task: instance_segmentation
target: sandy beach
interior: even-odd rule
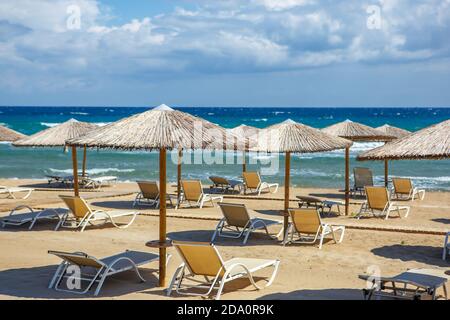
[[[247,245],[243,246],[239,240],[219,239],[217,246],[225,259],[236,257],[276,258],[281,260],[280,269],[275,281],[271,287],[258,291],[251,287],[248,280],[239,280],[226,285],[223,299],[362,299],[361,289],[366,285],[358,276],[365,273],[368,267],[378,266],[384,276],[395,275],[412,268],[429,268],[441,270],[443,274],[450,269],[449,262],[441,260],[443,236],[449,230],[450,218],[450,192],[428,192],[424,201],[404,202],[412,207],[408,219],[391,218],[387,221],[377,218],[366,218],[358,220],[351,216],[338,216],[335,209],[324,221],[328,223],[348,226],[343,243],[338,244],[328,241],[320,251],[315,245],[293,245],[284,247],[262,233],[252,235]],[[26,227],[8,227],[0,230],[0,250],[4,253],[0,263],[0,299],[89,299],[92,295],[81,296],[57,292],[47,289],[47,285],[59,261],[56,257],[48,254],[47,250],[82,251],[98,257],[105,257],[128,249],[152,252],[156,250],[145,247],[146,241],[158,239],[158,210],[140,207],[136,209],[141,213],[132,226],[125,230],[117,229],[110,225],[91,227],[82,233],[68,229],[53,232],[54,222],[40,222],[29,232]],[[209,241],[221,214],[217,207],[208,206],[200,210],[196,208],[168,209],[168,235],[171,239],[184,240]],[[162,288],[157,287],[157,262],[143,271],[147,282],[139,283],[132,272],[113,277],[106,282],[99,299],[167,299]],[[58,196],[62,194],[71,194],[70,190],[48,189],[44,181],[28,180],[0,180],[0,184],[12,186],[33,186],[37,189],[28,200],[0,199],[1,217],[18,204],[26,204],[34,208],[64,207]],[[138,189],[135,183],[121,183],[98,191],[81,192],[90,205],[98,209],[123,209],[132,210],[132,202]],[[258,200],[251,196],[226,196],[225,202],[245,203],[252,215],[270,219],[282,220],[279,211],[282,205],[283,188],[275,194],[264,194]],[[295,195],[312,195],[327,199],[339,199],[343,194],[337,190],[325,189],[291,189],[291,207],[296,207]],[[168,251],[174,256],[168,267],[169,279],[181,261],[173,248]],[[354,198],[352,202],[351,213],[356,212],[362,199]],[[279,227],[273,227],[270,231],[277,234]],[[174,294],[175,299],[183,298]],[[260,276],[268,275],[261,271]]]

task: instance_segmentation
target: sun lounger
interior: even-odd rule
[[[240,204],[219,203],[219,206],[224,217],[217,226],[211,240],[212,243],[217,236],[220,237],[232,238],[236,239],[244,237],[243,244],[245,245],[251,233],[257,230],[264,229],[269,237],[270,235],[267,227],[274,225],[282,225],[282,221],[277,221],[258,218],[251,218],[244,204]],[[276,240],[281,233],[282,229],[275,238]]]
[[[182,193],[179,203],[177,203],[177,210],[181,205],[182,203],[187,202],[192,208],[192,203],[200,208],[203,208],[204,203],[208,201],[214,206],[214,201],[223,202],[223,196],[215,196],[208,194],[203,193],[203,186],[199,180],[181,180]]]
[[[99,259],[81,252],[70,253],[57,251],[50,251],[47,253],[55,255],[63,260],[57,269],[49,284],[48,288],[76,294],[86,294],[96,282],[98,284],[94,294],[97,297],[107,277],[120,273],[128,271],[134,271],[141,282],[146,282],[140,273],[138,267],[154,262],[159,260],[159,255],[151,253],[132,251],[128,251],[101,259]],[[61,284],[64,278],[69,278],[72,283],[79,281],[80,288],[69,288],[65,289],[61,288]],[[71,266],[79,268],[79,274],[75,274]],[[84,290],[81,287],[82,281],[88,282]],[[167,258],[167,264],[171,256],[169,254]]]
[[[318,209],[316,210],[321,210],[322,214],[326,213],[325,212],[325,208],[329,209],[328,210],[328,214],[330,213],[334,205],[337,209],[339,214],[341,214],[340,207],[341,206],[345,205],[345,203],[338,201],[322,200],[318,198],[309,196],[297,196],[299,208],[303,208],[304,207],[308,208],[312,207]]]
[[[351,194],[356,194],[358,191],[362,196],[363,194],[366,186],[374,186],[373,178],[373,174],[371,170],[367,168],[363,168],[357,167],[358,168],[354,168],[354,187],[350,191]]]
[[[362,215],[366,214],[370,214],[374,216],[385,216],[386,221],[392,212],[396,212],[401,219],[402,217],[399,211],[406,211],[404,218],[409,216],[410,206],[401,206],[392,202],[390,200],[387,188],[383,187],[365,187],[367,199],[361,206],[360,210],[356,217],[359,219]]]
[[[442,287],[444,291],[445,299],[447,299],[446,283],[448,279],[442,270],[424,269],[413,269],[393,277],[381,277],[365,275],[358,276],[361,279],[367,281],[368,285],[368,289],[363,289],[363,295],[366,300],[370,300],[375,297],[379,299],[384,298],[408,300],[433,300],[438,299],[437,290]]]
[[[228,191],[236,191],[236,187],[239,193],[240,193],[243,186],[243,182],[241,181],[236,180],[232,180],[222,177],[214,176],[210,176],[209,179],[214,183],[211,187],[211,189],[215,188],[221,190],[224,194]]]
[[[44,176],[47,178],[48,182],[48,184],[57,183],[64,184],[62,185],[70,184],[68,185],[73,184],[73,176],[71,175],[67,176],[49,175]]]
[[[447,255],[450,255],[450,232],[446,234],[444,242],[443,250],[443,254],[442,259],[446,261]]]
[[[65,203],[70,211],[64,216],[57,228],[61,227],[74,228],[81,228],[81,232],[85,231],[86,226],[95,222],[101,221],[105,223],[111,222],[116,228],[126,228],[132,224],[136,218],[138,212],[122,211],[114,211],[92,210],[83,198],[71,196],[59,196]],[[126,224],[119,224],[114,220],[121,217],[131,217],[131,220]],[[69,218],[69,214],[72,214],[72,218]]]
[[[414,201],[416,197],[416,196],[421,200],[423,200],[425,196],[425,190],[423,189],[419,189],[413,186],[411,179],[405,178],[392,178],[393,185],[392,194],[394,196],[398,199],[410,200]]]
[[[205,243],[183,242],[173,241],[173,244],[183,261],[183,262],[177,269],[168,288],[167,295],[170,296],[173,290],[182,295],[203,296],[209,296],[215,288],[217,289],[216,300],[220,299],[225,284],[229,282],[243,277],[248,278],[253,286],[257,289],[262,289],[254,281],[253,274],[261,270],[270,267],[274,268],[271,276],[267,280],[266,288],[271,285],[277,273],[280,261],[273,259],[268,260],[262,259],[240,258],[234,258],[227,261],[223,260],[215,246],[213,244]],[[200,293],[194,292],[189,289],[205,289],[205,293]],[[204,279],[204,282],[195,277],[200,277]],[[185,283],[192,280],[193,284]]]
[[[133,204],[134,208],[137,204],[142,205],[148,205],[156,207],[154,208],[159,208],[160,202],[160,192],[158,184],[156,181],[137,181],[140,191],[137,195]],[[167,194],[166,197],[170,202],[173,206],[172,200],[172,196]]]
[[[25,195],[21,198],[19,199],[24,199],[22,200],[29,198],[34,189],[30,188],[14,187],[0,186],[0,194],[5,194],[8,196],[6,197],[12,199],[16,199],[18,198],[14,195],[17,193],[25,193]]]
[[[105,176],[101,177],[85,177],[81,178],[80,184],[85,188],[99,189],[104,186],[113,184],[113,183],[117,182],[118,177],[114,176]]]
[[[267,190],[272,193],[276,193],[278,190],[279,184],[277,183],[272,183],[262,182],[260,176],[258,172],[243,172],[244,185],[245,191],[245,193],[247,189],[249,189],[253,192],[258,194],[258,196],[260,195],[262,191]],[[273,192],[270,188],[274,188]]]
[[[3,229],[7,226],[20,226],[27,223],[30,223],[29,230],[31,230],[37,221],[42,220],[55,220],[60,222],[67,212],[67,209],[50,209],[52,208],[36,211],[31,208],[32,207],[22,205],[17,207],[11,211],[9,215],[0,219],[0,224],[1,222]],[[22,211],[26,210],[26,212]]]
[[[284,238],[283,245],[290,243],[313,244],[319,240],[319,249],[322,248],[324,237],[331,234],[331,235],[335,243],[341,243],[343,240],[345,232],[345,226],[333,225],[323,223],[318,210],[314,208],[308,208],[304,209],[289,210],[291,221],[289,224]],[[341,232],[340,240],[336,240],[336,232]],[[298,240],[294,240],[294,236],[298,236]]]

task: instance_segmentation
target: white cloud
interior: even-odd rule
[[[366,25],[367,14],[361,1],[261,0],[244,1],[230,0],[221,2],[199,1],[196,9],[175,8],[170,12],[128,21],[120,24],[109,21],[105,25],[108,13],[96,0],[2,0],[0,4],[0,71],[9,78],[14,86],[62,86],[62,82],[72,86],[90,86],[101,78],[122,77],[139,79],[163,75],[176,77],[184,73],[268,72],[343,63],[366,63],[403,62],[436,59],[450,56],[448,37],[450,33],[450,1],[428,0],[379,0],[383,22],[381,30],[367,30]],[[81,30],[68,30],[66,25],[67,17],[67,6],[76,4],[81,8]],[[3,80],[1,86],[9,81]]]

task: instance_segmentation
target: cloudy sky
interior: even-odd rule
[[[168,0],[0,0],[0,105],[93,105],[144,106],[165,103],[177,106],[450,106],[450,0]]]

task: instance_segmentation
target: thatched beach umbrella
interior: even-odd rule
[[[232,129],[229,131],[238,137],[240,137],[246,143],[247,149],[251,147],[256,145],[256,142],[258,138],[258,134],[260,129],[257,128],[252,126],[248,126],[244,124],[242,124]],[[243,154],[243,172],[246,172],[246,152],[244,149]]]
[[[450,119],[437,124],[436,124],[413,133],[407,136],[388,143],[383,146],[373,149],[363,153],[357,157],[357,160],[408,160],[431,159],[433,160],[449,158],[450,156]]]
[[[74,119],[71,119],[59,125],[41,131],[33,135],[14,142],[12,146],[19,147],[66,147],[65,141],[67,140],[80,137],[98,128],[98,126],[92,123],[80,122]],[[86,170],[86,148],[84,145],[83,168],[82,175],[85,176]]]
[[[1,125],[0,126],[0,142],[13,142],[26,137],[24,134],[18,132]]]
[[[396,139],[401,138],[410,134],[411,132],[407,130],[392,126],[388,124],[386,124],[382,126],[376,128],[376,130],[383,132],[385,134],[395,137]]]
[[[205,120],[180,111],[176,111],[165,105],[153,109],[118,121],[103,127],[79,139],[73,139],[67,142],[73,149],[77,146],[82,146],[123,150],[159,150],[159,156],[160,210],[159,241],[153,243],[159,248],[160,258],[159,270],[160,274],[159,282],[160,286],[165,286],[166,278],[166,249],[168,245],[166,233],[166,152],[172,150],[195,150],[199,149],[220,150],[228,149],[236,150],[239,146],[228,142],[226,130]],[[76,176],[76,161],[74,161],[74,176]],[[226,139],[218,139],[219,134]],[[78,195],[77,187],[74,195]]]
[[[345,120],[345,121],[338,123],[322,129],[322,131],[333,136],[344,138],[356,142],[384,142],[394,140],[395,136],[378,130],[363,124],[351,121],[352,120]],[[385,161],[385,184],[387,188],[388,182],[388,161]],[[349,161],[349,157],[346,153],[346,162]],[[349,167],[349,163],[345,164]],[[350,183],[346,180],[346,184]]]
[[[258,146],[252,150],[266,152],[285,153],[285,186],[284,209],[285,213],[284,226],[286,231],[288,220],[286,213],[289,208],[290,170],[290,161],[291,153],[315,153],[348,148],[352,145],[352,142],[338,137],[334,137],[324,133],[319,130],[291,120],[290,119],[283,122],[261,130],[259,135]],[[346,209],[348,206],[348,201],[346,197]]]

